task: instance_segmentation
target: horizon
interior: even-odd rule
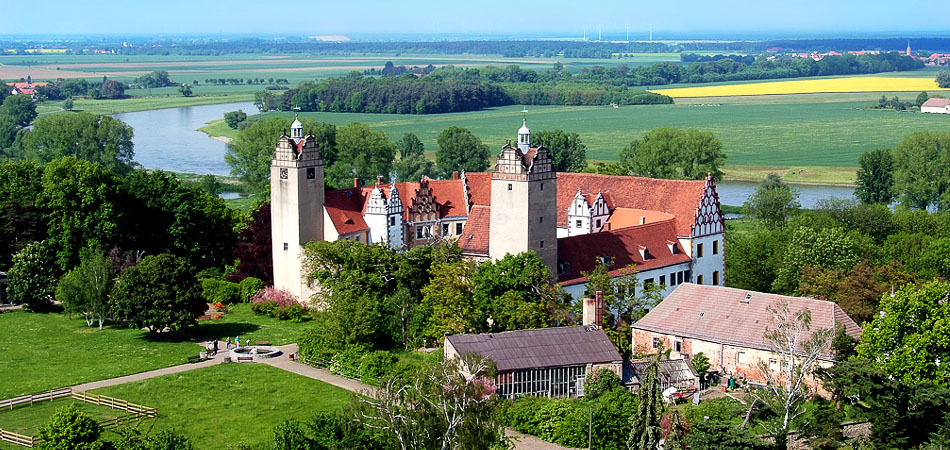
[[[919,36],[950,35],[945,28],[922,29],[916,15],[894,15],[892,3],[879,0],[831,2],[804,0],[794,6],[781,7],[745,0],[711,4],[700,0],[684,0],[657,5],[638,2],[604,1],[594,5],[526,0],[514,5],[496,0],[489,0],[476,6],[469,4],[444,4],[431,0],[418,0],[409,5],[370,0],[327,4],[297,4],[295,11],[287,11],[291,20],[283,20],[279,9],[266,21],[260,21],[260,5],[246,0],[195,2],[172,0],[162,8],[150,8],[141,4],[127,4],[120,8],[91,8],[78,2],[56,0],[45,6],[58,13],[45,15],[42,21],[21,20],[11,13],[0,18],[0,36],[7,38],[29,38],[91,36],[301,36],[344,35],[356,40],[373,40],[387,37],[414,36],[433,38],[441,36],[519,36],[523,39],[580,39],[586,26],[588,40],[596,40],[599,26],[603,40],[625,40],[628,26],[631,40],[647,40],[652,25],[654,40],[711,39],[786,39],[823,37],[915,35]],[[933,0],[925,0],[914,4],[913,11],[926,11],[929,18],[950,13],[950,3]]]

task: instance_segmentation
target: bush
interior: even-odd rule
[[[242,303],[249,303],[257,292],[264,288],[264,284],[262,280],[254,277],[248,277],[238,282],[239,298]]]
[[[256,303],[268,301],[275,301],[279,306],[284,307],[297,303],[297,301],[293,294],[285,290],[277,289],[273,287],[266,287],[255,294],[252,298],[252,303]]]
[[[332,357],[328,368],[331,372],[349,378],[359,378],[362,359],[365,349],[359,346],[350,346]]]
[[[294,322],[301,322],[307,320],[310,316],[310,310],[298,303],[297,303],[284,307],[278,307],[273,310],[272,316],[280,320],[290,320]]]
[[[33,311],[46,311],[50,309],[58,278],[58,267],[55,262],[55,254],[49,241],[43,241],[29,244],[13,256],[12,267],[9,272],[8,294],[14,303],[25,303],[28,308]]]
[[[302,358],[311,361],[328,364],[335,354],[343,350],[342,348],[327,341],[323,333],[324,328],[318,324],[308,328],[298,340],[298,350]]]
[[[601,369],[590,374],[585,381],[585,395],[590,401],[618,388],[622,388],[621,381],[614,372],[607,369]]]
[[[213,304],[219,302],[224,304],[228,304],[240,301],[241,293],[237,283],[216,279],[208,278],[200,280],[203,296],[208,302]]]
[[[391,352],[385,351],[374,351],[363,355],[360,365],[360,376],[361,380],[367,383],[375,385],[384,377],[391,374],[398,360]]]
[[[101,430],[97,422],[79,409],[75,404],[57,409],[46,426],[40,429],[38,435],[44,441],[40,448],[50,450],[98,450],[103,448],[104,444],[99,438]]]
[[[293,295],[286,291],[276,289],[271,286],[261,290],[252,297],[252,310],[257,314],[270,316],[282,320],[291,320],[296,322],[300,322],[311,318],[311,311],[296,300]],[[236,295],[240,295],[236,291]]]
[[[260,315],[264,315],[273,317],[275,316],[275,312],[278,307],[277,301],[264,301],[262,302],[253,303],[251,307],[252,311]]]

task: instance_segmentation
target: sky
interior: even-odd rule
[[[32,4],[50,12],[24,16],[11,14],[15,0],[0,0],[0,4],[11,2],[0,16],[0,35],[135,34],[247,34],[271,36],[344,34],[365,35],[408,34],[433,36],[467,34],[488,36],[518,34],[527,37],[580,37],[586,24],[588,38],[596,38],[599,25],[604,32],[604,39],[624,39],[626,27],[630,27],[631,39],[647,39],[651,23],[656,39],[684,37],[696,39],[707,33],[712,38],[726,34],[736,37],[745,35],[788,38],[856,34],[876,35],[950,34],[950,26],[941,26],[930,19],[950,16],[950,0],[912,0],[901,2],[890,0],[816,0],[779,2],[758,0],[675,0],[633,1],[489,0],[467,1],[437,0],[359,0],[278,2],[263,0],[164,0],[160,2],[129,1],[49,0]]]

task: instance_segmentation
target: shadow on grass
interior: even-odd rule
[[[161,333],[152,333],[144,330],[138,338],[148,342],[167,342],[171,343],[190,342],[197,342],[206,340],[211,338],[222,340],[229,336],[234,337],[250,333],[259,330],[261,327],[255,324],[243,323],[202,323],[185,330]]]

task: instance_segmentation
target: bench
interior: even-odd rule
[[[251,356],[240,356],[236,359],[239,361],[253,361],[254,358]]]
[[[254,343],[255,346],[269,346],[270,344],[270,342],[266,340],[258,340],[254,341]]]
[[[203,359],[199,356],[189,356],[187,359],[188,363],[197,363],[203,361]]]

